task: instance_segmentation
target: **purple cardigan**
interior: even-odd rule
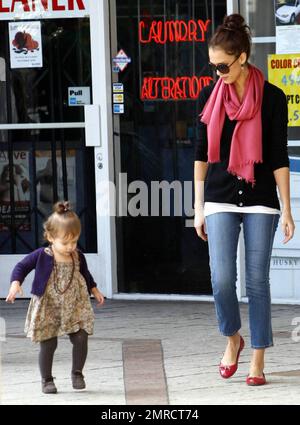
[[[35,274],[32,286],[31,292],[33,295],[42,296],[44,293],[54,265],[53,257],[45,252],[45,248],[39,248],[28,255],[14,267],[11,276],[11,282],[18,281],[22,284],[27,275],[35,268]],[[89,293],[91,293],[91,289],[97,286],[91,274],[88,269],[86,260],[84,254],[78,250],[80,266],[80,272],[86,281],[87,286]]]

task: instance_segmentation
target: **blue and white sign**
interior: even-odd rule
[[[124,104],[114,104],[113,107],[113,113],[116,114],[124,114]]]
[[[300,173],[300,157],[290,157],[290,170],[291,172],[295,172]]]
[[[71,106],[78,106],[89,105],[91,102],[90,87],[69,87],[68,90],[68,105]]]
[[[124,85],[121,83],[113,83],[113,93],[123,93],[124,91]]]
[[[121,49],[117,54],[115,58],[113,58],[113,63],[122,71],[127,67],[128,63],[131,63],[131,58],[127,56],[127,55],[124,50]]]

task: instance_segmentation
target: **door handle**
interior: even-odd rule
[[[84,105],[85,117],[85,145],[88,147],[101,147],[101,116],[100,105]]]

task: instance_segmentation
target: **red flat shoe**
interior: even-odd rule
[[[248,375],[246,379],[246,384],[250,386],[258,386],[265,385],[267,382],[264,374],[264,372],[262,377],[251,377]]]
[[[238,362],[240,354],[244,347],[245,343],[244,344],[244,340],[241,335],[240,338],[240,344],[235,364],[227,366],[222,364],[221,362],[219,365],[219,371],[222,378],[227,379],[229,378],[237,371],[238,367]]]

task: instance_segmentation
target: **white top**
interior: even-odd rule
[[[227,203],[205,202],[204,207],[204,215],[205,217],[209,215],[222,212],[245,213],[252,213],[275,214],[280,214],[280,210],[264,206],[257,205],[255,206],[250,206],[240,207],[236,205]]]

